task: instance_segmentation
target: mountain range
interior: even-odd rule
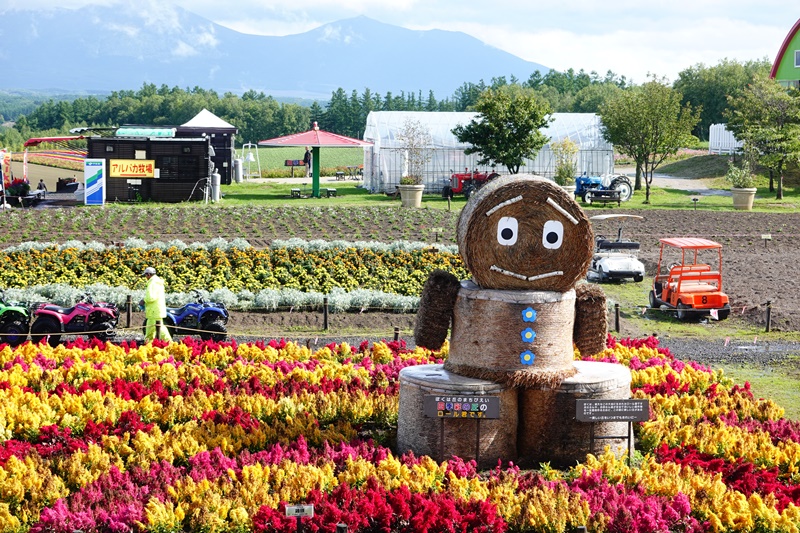
[[[438,100],[450,97],[466,82],[489,84],[494,77],[526,79],[536,70],[546,73],[549,69],[488,45],[465,33],[439,30],[414,31],[361,16],[326,24],[304,33],[277,37],[241,34],[174,5],[155,13],[150,9],[138,9],[131,2],[127,8],[94,5],[72,10],[63,8],[50,11],[7,10],[0,14],[0,89],[53,90],[68,92],[97,92],[140,89],[144,83],[184,88],[199,88],[239,94],[252,90],[276,97],[327,99],[339,88],[360,93],[367,87],[374,93],[421,93],[426,99],[430,90]]]

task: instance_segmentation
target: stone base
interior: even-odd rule
[[[635,444],[628,440],[628,422],[616,422],[589,423],[576,421],[576,399],[630,399],[631,371],[623,365],[590,361],[574,361],[578,374],[566,379],[557,388],[519,389],[519,431],[517,444],[520,466],[533,467],[546,462],[557,468],[569,467],[584,461],[587,453],[601,453],[606,445],[619,455],[626,454]],[[592,425],[594,425],[594,448],[590,447]],[[597,438],[614,436],[623,438]]]
[[[411,451],[416,455],[427,455],[440,462],[457,456],[465,460],[476,460],[479,469],[489,469],[497,466],[498,460],[507,461],[516,460],[517,425],[518,415],[517,391],[494,382],[464,377],[444,370],[443,365],[421,365],[404,368],[399,375],[400,382],[397,448],[399,454]],[[428,395],[440,396],[444,399],[460,399],[466,403],[469,398],[473,399],[490,396],[499,397],[499,418],[444,417],[427,417],[424,410],[424,397]]]

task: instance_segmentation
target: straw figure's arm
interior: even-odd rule
[[[607,333],[607,321],[606,298],[604,291],[598,285],[583,282],[576,285],[576,310],[573,334],[573,341],[582,356],[590,356],[601,352],[606,349]]]
[[[453,311],[460,286],[460,282],[453,274],[437,269],[431,273],[423,288],[414,330],[415,345],[433,350],[437,350],[441,348],[446,340],[448,331],[452,322]]]

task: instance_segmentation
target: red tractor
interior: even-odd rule
[[[489,172],[480,172],[476,169],[470,172],[467,167],[463,173],[452,173],[448,184],[443,187],[442,196],[446,198],[451,197],[455,194],[463,194],[468,200],[472,193],[489,181],[501,175],[493,171]]]

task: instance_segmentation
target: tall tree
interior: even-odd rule
[[[502,164],[513,174],[517,174],[525,159],[534,159],[539,150],[550,140],[540,130],[553,120],[549,116],[552,112],[548,104],[539,98],[533,90],[516,85],[508,85],[492,89],[487,89],[480,96],[475,107],[479,116],[466,125],[460,125],[451,130],[458,140],[473,145],[465,150],[466,154],[476,153],[480,155],[479,164]]]
[[[711,124],[724,122],[724,115],[729,106],[727,96],[734,96],[742,91],[754,78],[758,74],[767,75],[772,64],[766,59],[741,63],[725,58],[715,66],[708,67],[701,63],[688,68],[680,72],[672,87],[683,94],[682,103],[702,108],[699,122],[693,132],[698,138],[708,139],[709,129]]]
[[[740,94],[729,98],[730,109],[726,114],[728,121],[727,127],[741,140],[754,149],[759,162],[770,170],[771,180],[773,173],[778,176],[776,199],[783,199],[783,176],[787,163],[800,160],[800,92],[796,89],[787,90],[774,80],[764,75],[757,75],[751,84],[746,87]]]
[[[650,188],[655,170],[669,155],[673,154],[691,138],[691,130],[699,120],[699,109],[693,111],[689,105],[681,106],[681,94],[668,86],[664,80],[659,80],[654,77],[651,81],[626,91],[622,91],[602,105],[599,113],[603,124],[602,129],[604,138],[615,146],[617,150],[633,158],[636,164],[635,189],[640,190],[643,175],[646,188],[645,204],[650,202]]]

